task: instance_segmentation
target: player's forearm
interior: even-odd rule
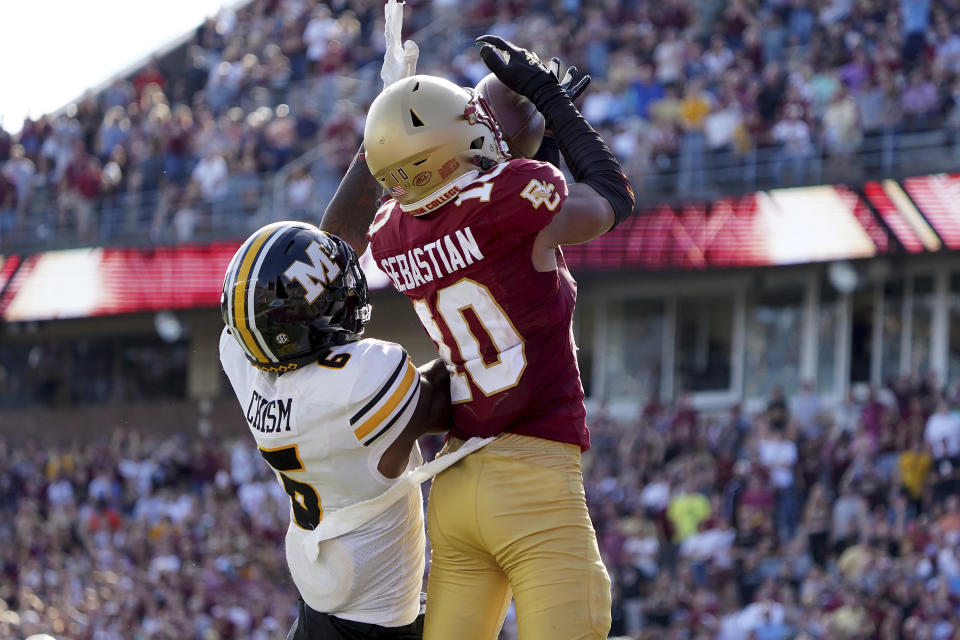
[[[539,95],[535,95],[532,100],[544,117],[559,145],[560,151],[575,180],[587,184],[609,202],[615,215],[614,226],[632,213],[635,204],[633,191],[618,161],[597,132],[589,125],[560,86],[546,86]]]
[[[452,417],[450,395],[450,376],[443,359],[436,359],[418,368],[421,376],[421,405],[425,408],[419,421],[419,427],[422,434],[433,433],[442,433],[450,429]]]
[[[366,233],[377,210],[378,200],[382,192],[366,165],[362,144],[323,215],[320,226],[321,229],[338,236],[351,245],[358,255],[362,254],[367,246]]]
[[[558,143],[551,131],[545,132],[538,150],[532,159],[551,164],[559,169],[560,166],[560,152]]]

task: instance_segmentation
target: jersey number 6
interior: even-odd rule
[[[452,347],[456,346],[464,363],[464,369],[478,389],[487,397],[513,387],[518,383],[526,366],[524,341],[487,287],[468,278],[465,278],[438,291],[436,301],[437,319],[425,300],[414,300],[415,310],[427,332],[436,345],[441,356],[447,363],[453,364]],[[453,403],[467,402],[472,399],[471,390],[464,373],[454,373],[451,378],[451,399]],[[474,329],[486,334],[496,353],[496,359],[482,357],[480,340]],[[455,345],[448,345],[438,323],[438,319],[444,323]],[[471,315],[475,320],[472,324],[469,319]]]
[[[305,467],[300,459],[297,445],[271,449],[258,448],[261,454],[268,464],[278,472],[285,490],[291,500],[294,520],[301,529],[314,530],[322,518],[323,513],[320,499],[315,489],[308,484],[297,481],[286,475],[290,472],[304,471]]]

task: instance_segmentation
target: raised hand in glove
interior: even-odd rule
[[[560,74],[561,64],[559,58],[553,57],[547,67],[571,102],[577,99],[586,89],[591,81],[591,76],[586,74],[582,75],[575,83],[574,80],[577,76],[577,69],[574,65],[567,69],[561,78]],[[534,159],[552,164],[556,167],[560,167],[560,152],[558,143],[553,134],[552,128],[547,127],[540,145]]]
[[[574,80],[577,76],[578,72],[577,66],[571,66],[567,68],[561,80],[559,72],[561,67],[561,63],[558,57],[553,57],[548,65],[548,69],[557,80],[560,86],[571,100],[574,101],[587,89],[592,79],[590,75],[584,73],[574,84]]]
[[[480,55],[482,60],[504,85],[519,94],[531,100],[540,109],[540,102],[550,96],[563,91],[557,76],[544,66],[536,54],[493,35],[483,35],[475,41],[481,48]]]

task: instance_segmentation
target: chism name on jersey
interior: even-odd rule
[[[246,419],[252,428],[263,433],[291,432],[290,418],[292,407],[292,398],[280,399],[266,399],[253,389],[246,413]]]

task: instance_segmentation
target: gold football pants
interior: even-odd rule
[[[505,433],[484,448],[472,454],[434,478],[428,505],[428,531],[432,545],[424,636],[424,640],[494,640],[499,633],[512,594],[517,612],[519,640],[572,640],[606,638],[611,622],[610,581],[600,556],[596,537],[587,509],[581,471],[579,446],[526,436]],[[451,437],[444,449],[458,448],[463,441]]]

